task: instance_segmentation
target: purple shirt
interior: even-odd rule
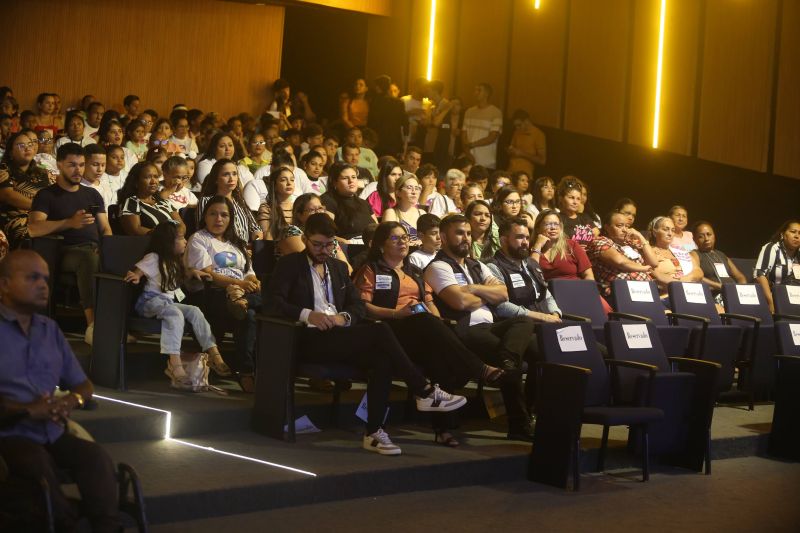
[[[68,389],[85,382],[87,378],[56,322],[42,315],[34,314],[31,320],[29,334],[25,335],[13,311],[0,303],[0,381],[0,397],[13,402],[28,403],[35,401],[43,394],[53,394],[58,385]],[[0,437],[13,436],[24,437],[41,444],[56,441],[65,430],[61,425],[49,420],[34,420],[26,418],[13,426],[0,430]]]

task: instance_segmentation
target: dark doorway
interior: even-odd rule
[[[310,104],[320,120],[335,121],[339,115],[339,95],[351,87],[355,79],[363,77],[365,72],[367,33],[367,15],[346,11],[323,8],[286,6],[281,67],[281,77],[290,81],[293,94],[302,91],[308,95]]]

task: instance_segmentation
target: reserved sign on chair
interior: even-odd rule
[[[622,327],[626,342],[629,349],[648,349],[652,348],[652,344],[646,324],[624,324]]]
[[[556,333],[561,351],[566,352],[586,351],[587,347],[580,326],[570,326],[556,330]]]
[[[755,285],[736,285],[737,293],[740,305],[759,305],[759,301]]]
[[[686,301],[689,303],[706,304],[705,293],[701,284],[699,283],[684,283],[682,284]]]
[[[651,291],[649,282],[643,281],[628,281],[627,284],[630,295],[632,301],[637,302],[653,302],[653,296]]]

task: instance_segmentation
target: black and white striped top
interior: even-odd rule
[[[245,242],[250,242],[250,236],[254,233],[260,231],[260,227],[257,222],[251,211],[234,200],[232,202],[234,208],[233,219],[234,226],[237,236]],[[202,215],[205,207],[213,196],[207,196],[199,198],[197,210],[197,217],[198,229],[200,226]]]
[[[793,266],[796,265],[800,268],[800,252],[796,253],[795,256],[790,258],[783,244],[782,240],[781,241],[766,243],[761,249],[755,264],[754,273],[754,277],[762,276],[766,277],[770,284],[800,284],[800,277],[793,274]]]
[[[131,196],[124,201],[121,212],[121,216],[132,215],[136,215],[140,217],[140,225],[145,228],[152,229],[162,222],[173,220],[171,214],[175,210],[170,201],[159,197],[154,197],[156,204],[150,204],[143,202],[136,196]]]

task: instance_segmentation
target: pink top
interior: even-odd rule
[[[383,208],[381,198],[379,193],[376,189],[367,197],[367,201],[370,205],[375,216],[380,219],[383,212]],[[389,206],[391,208],[395,206],[395,200],[390,199]]]

